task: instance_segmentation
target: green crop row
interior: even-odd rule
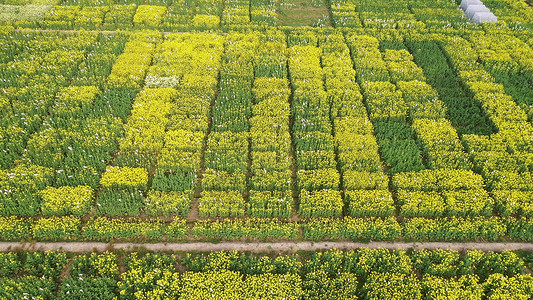
[[[250,191],[249,204],[249,212],[251,216],[260,217],[290,217],[293,204],[292,196],[290,192],[291,186],[291,161],[290,154],[292,145],[289,125],[290,109],[289,97],[291,92],[287,78],[286,64],[287,58],[285,41],[280,41],[279,37],[284,36],[281,32],[272,32],[272,37],[264,36],[259,45],[258,57],[254,60],[255,78],[252,91],[253,97],[252,116],[249,120],[250,124],[251,176],[249,182]],[[273,59],[268,55],[270,49],[277,49],[277,51],[271,54]],[[258,59],[262,55],[266,56]]]
[[[388,49],[382,54],[379,49],[380,45],[378,39],[370,36],[353,34],[347,36],[347,43],[351,50],[358,81],[362,86],[364,98],[370,114],[370,119],[374,126],[374,131],[379,150],[390,173],[421,170],[425,168],[422,158],[422,152],[416,142],[415,136],[406,120],[409,114],[409,105],[415,101],[413,95],[406,95],[407,103],[402,94],[390,80],[397,81],[414,79],[404,76],[410,76],[411,72],[398,67],[402,62],[410,62],[408,69],[417,69],[418,79],[424,79],[417,67],[410,59],[410,54],[405,51]]]
[[[46,217],[33,221],[29,219],[12,217],[0,217],[0,231],[5,241],[22,240],[58,241],[65,240],[83,240],[98,241],[121,240],[125,241],[134,240],[150,241],[159,240],[203,240],[207,239],[238,240],[251,238],[263,240],[288,239],[298,239],[303,229],[303,239],[316,241],[325,240],[350,240],[354,241],[375,240],[391,241],[400,239],[422,241],[500,241],[504,240],[523,241],[532,241],[531,234],[533,227],[533,220],[524,217],[518,218],[508,217],[504,219],[496,217],[447,217],[435,218],[409,217],[399,223],[392,217],[379,218],[375,217],[365,218],[346,217],[342,219],[318,218],[310,218],[298,223],[265,218],[211,220],[207,219],[196,221],[191,227],[183,219],[177,218],[168,224],[159,219],[153,219],[117,218],[95,217],[85,223],[79,218],[71,216]],[[216,215],[229,215],[228,211],[238,212],[239,207],[221,206],[211,203],[207,212],[202,208],[201,213],[209,214],[217,208]],[[370,213],[377,215],[388,215],[386,205],[380,211],[376,205]],[[214,193],[209,193],[203,201],[216,200]],[[276,215],[274,210],[270,215]],[[356,197],[355,194],[348,197]]]
[[[0,285],[4,287],[0,295],[6,298],[30,297],[68,299],[80,299],[87,297],[102,299],[146,299],[162,294],[177,299],[202,299],[209,297],[220,299],[268,297],[274,299],[352,299],[360,297],[364,299],[411,299],[466,297],[473,299],[517,297],[526,299],[533,289],[531,276],[524,273],[525,263],[516,253],[508,251],[498,253],[473,250],[462,255],[458,252],[447,250],[429,250],[411,251],[361,248],[356,250],[342,251],[334,249],[322,252],[312,252],[309,256],[297,255],[280,255],[275,257],[247,254],[235,251],[225,251],[205,253],[168,254],[156,253],[121,253],[115,252],[72,254],[57,251],[9,253],[1,253]]]

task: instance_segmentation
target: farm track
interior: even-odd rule
[[[533,243],[477,242],[397,242],[371,242],[367,243],[349,242],[307,242],[257,242],[253,243],[241,242],[222,242],[218,243],[202,242],[178,243],[115,243],[93,242],[37,242],[33,243],[17,242],[0,242],[0,251],[4,252],[24,250],[31,251],[62,250],[68,252],[89,252],[93,251],[100,252],[111,250],[139,251],[140,250],[149,251],[198,252],[220,251],[224,250],[247,251],[257,253],[280,252],[315,251],[335,248],[338,249],[376,248],[397,249],[446,249],[462,251],[475,249],[485,251],[495,251],[514,250],[533,251]]]

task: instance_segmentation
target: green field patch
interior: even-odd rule
[[[290,0],[280,3],[278,10],[278,25],[283,26],[291,26],[295,27],[300,26],[310,26],[329,27],[331,26],[331,22],[327,5],[323,1],[317,0]]]

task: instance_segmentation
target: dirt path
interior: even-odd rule
[[[113,244],[97,242],[57,242],[45,243],[41,242],[33,243],[9,242],[0,242],[0,251],[6,252],[20,250],[40,251],[51,250],[63,250],[69,252],[88,252],[95,251],[99,252],[116,249],[129,250],[142,249],[152,251],[181,251],[185,252],[198,251],[215,251],[228,250],[247,251],[259,253],[268,252],[281,252],[312,251],[335,248],[340,249],[355,249],[363,247],[368,248],[407,249],[450,249],[458,251],[476,249],[486,251],[518,250],[533,251],[533,243],[478,243],[474,242],[460,243],[436,242],[419,243],[417,242],[375,242],[366,243],[346,242],[284,242],[262,243],[230,242],[213,243],[203,242],[179,243],[117,243]]]

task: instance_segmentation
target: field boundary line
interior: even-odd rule
[[[111,250],[118,250],[133,251],[140,250],[149,251],[198,252],[221,251],[246,251],[258,253],[279,252],[316,251],[336,248],[346,250],[362,248],[369,248],[373,249],[380,248],[405,250],[410,249],[446,249],[462,251],[475,249],[485,251],[494,251],[515,250],[533,251],[533,243],[511,242],[376,242],[363,243],[359,242],[316,242],[307,241],[303,242],[222,242],[218,243],[204,242],[176,243],[117,243],[95,242],[0,242],[0,252],[19,251],[33,251],[62,250],[68,252],[89,252],[93,251],[100,252]]]

